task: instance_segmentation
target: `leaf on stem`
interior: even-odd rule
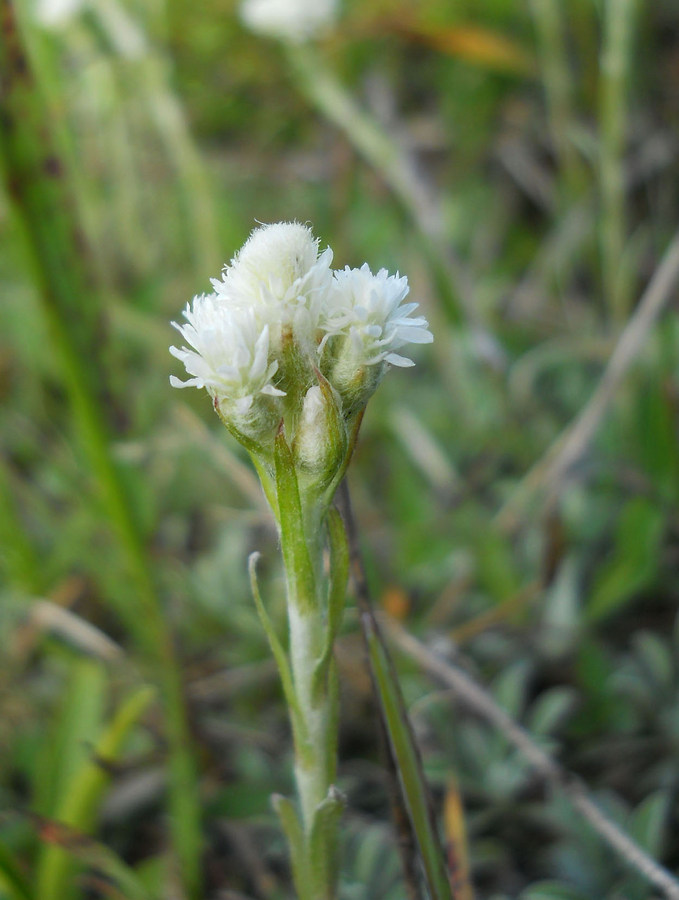
[[[248,562],[248,567],[252,592],[258,614],[268,640],[278,668],[285,698],[289,708],[295,741],[300,749],[308,743],[304,721],[294,689],[292,675],[286,653],[276,633],[275,629],[261,598],[256,571],[256,566],[260,556],[259,552],[255,552],[250,555]]]
[[[304,831],[294,806],[290,800],[282,795],[274,794],[272,798],[272,803],[279,818],[290,848],[293,872],[293,879],[299,900],[313,900],[314,895],[312,890],[309,860],[306,847]]]
[[[307,613],[314,609],[316,604],[314,572],[307,544],[298,484],[292,452],[286,440],[281,422],[281,427],[275,439],[274,448],[274,459],[282,550],[288,579],[294,584],[293,596],[288,599],[296,604],[301,614]]]
[[[333,508],[329,510],[327,518],[330,558],[330,571],[325,645],[321,656],[316,663],[313,679],[313,694],[314,702],[318,700],[325,685],[336,636],[340,626],[345,605],[349,568],[349,550],[343,522],[337,510]]]
[[[310,839],[310,863],[312,888],[314,896],[322,896],[327,885],[336,883],[338,861],[337,856],[337,844],[336,833],[338,824],[346,804],[345,798],[334,785],[330,785],[327,798],[318,806],[314,815]]]

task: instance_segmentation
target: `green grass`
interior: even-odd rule
[[[555,482],[530,476],[592,397],[624,327],[674,237],[678,199],[673,172],[672,4],[573,3],[565,16],[550,2],[425,3],[410,15],[394,3],[348,3],[337,30],[294,67],[280,47],[242,31],[233,4],[128,1],[119,9],[143,38],[135,55],[124,54],[100,5],[50,32],[18,4],[37,82],[4,77],[0,89],[6,191],[0,201],[0,594],[0,898],[217,896],[228,889],[255,900],[293,895],[285,842],[269,797],[292,792],[292,746],[282,692],[249,589],[247,557],[260,550],[259,576],[271,626],[285,640],[285,612],[274,528],[245,458],[200,393],[170,390],[172,320],[232,256],[257,221],[306,220],[335,251],[335,266],[368,264],[405,273],[436,337],[410,372],[392,371],[369,404],[349,478],[372,594],[409,632],[462,662],[505,709],[585,782],[602,808],[653,856],[676,871],[679,630],[676,625],[679,473],[676,424],[679,338],[673,290],[573,466]],[[655,890],[578,819],[563,797],[547,791],[501,731],[455,704],[407,655],[394,656],[440,819],[452,783],[461,790],[476,897],[651,899]],[[390,820],[385,768],[354,607],[339,636],[341,719],[339,785],[349,800],[343,821],[342,900],[399,900],[406,895]],[[516,55],[493,60],[496,36],[510,42]],[[57,179],[42,165],[53,149],[64,162]],[[53,111],[57,137],[46,136],[47,107]],[[52,832],[38,815],[76,830]],[[6,38],[4,73],[17,63]],[[88,263],[76,227],[94,251]]]

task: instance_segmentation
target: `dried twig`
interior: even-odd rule
[[[463,703],[499,730],[523,755],[546,782],[562,790],[574,806],[608,845],[651,883],[661,890],[669,900],[679,900],[679,882],[671,873],[658,863],[602,811],[591,798],[581,781],[561,766],[538,745],[529,733],[518,724],[499,706],[488,692],[459,667],[439,657],[395,622],[382,619],[389,633],[401,649],[431,674],[453,690]]]
[[[677,233],[667,249],[659,266],[623,331],[613,353],[591,398],[579,414],[549,449],[543,458],[533,467],[514,494],[498,514],[496,522],[501,528],[512,530],[518,522],[518,517],[534,495],[544,486],[548,486],[548,502],[557,496],[567,475],[586,452],[624,377],[637,357],[658,317],[668,301],[679,277],[679,233]]]

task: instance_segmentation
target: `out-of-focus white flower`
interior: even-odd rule
[[[48,28],[57,28],[64,25],[75,16],[79,14],[85,5],[86,0],[38,0],[35,6],[35,19],[42,25]]]
[[[346,268],[335,273],[335,291],[333,297],[333,309],[329,310],[327,330],[331,334],[344,334],[347,338],[343,351],[351,355],[356,365],[373,365],[384,362],[402,367],[415,365],[413,361],[394,352],[408,343],[429,343],[434,340],[424,317],[411,318],[411,314],[417,307],[418,303],[401,304],[409,291],[408,278],[390,274],[383,268],[375,276],[365,263],[360,269]]]
[[[253,414],[252,406],[257,396],[282,397],[285,393],[274,385],[272,380],[278,369],[278,361],[269,361],[269,327],[259,321],[253,309],[229,308],[219,296],[213,294],[197,296],[184,312],[187,324],[172,323],[193,349],[171,347],[170,352],[183,363],[191,378],[184,383],[172,375],[170,380],[173,387],[205,387],[214,399],[240,420],[248,420]]]
[[[338,12],[338,0],[244,0],[241,6],[240,13],[243,22],[252,30],[267,36],[298,43],[313,38],[328,28],[335,22]]]

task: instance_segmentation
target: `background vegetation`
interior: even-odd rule
[[[335,252],[335,264],[383,266],[406,273],[436,336],[411,372],[392,372],[370,404],[349,479],[375,603],[421,642],[422,654],[458,662],[590,790],[601,808],[670,869],[679,867],[679,630],[676,626],[679,470],[677,439],[679,321],[672,306],[677,272],[679,21],[672,0],[594,0],[347,2],[338,27],[309,56],[246,33],[228,0],[89,0],[80,4],[20,3],[21,32],[11,28],[11,2],[4,0],[0,97],[6,193],[0,203],[0,536],[2,666],[0,674],[0,897],[25,900],[119,897],[289,898],[285,847],[270,805],[270,793],[291,791],[290,739],[277,675],[248,590],[246,555],[259,548],[282,634],[284,613],[275,535],[254,475],[200,392],[170,390],[169,322],[239,248],[256,221],[306,220]],[[395,657],[446,838],[458,865],[457,898],[480,897],[644,900],[657,890],[584,822],[564,791],[548,786],[502,730],[455,700],[398,639]],[[339,650],[343,703],[340,785],[348,796],[341,885],[344,900],[406,897],[389,812],[388,788],[356,615],[350,608]],[[202,811],[202,888],[191,869],[196,831],[191,795]]]

